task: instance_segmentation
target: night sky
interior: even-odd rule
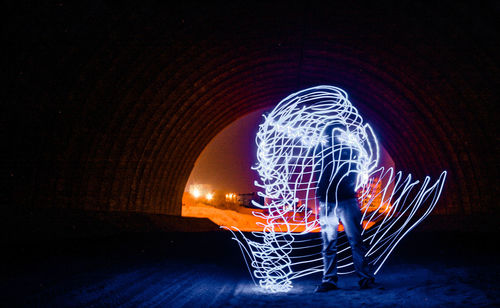
[[[219,133],[205,148],[198,158],[186,186],[187,192],[191,184],[210,184],[214,190],[220,190],[225,192],[246,193],[253,192],[259,189],[254,186],[254,181],[259,179],[256,170],[251,170],[251,166],[256,165],[256,154],[257,148],[255,142],[256,133],[258,129],[258,125],[263,122],[263,113],[270,109],[262,109],[250,113],[244,116],[232,123]],[[382,144],[379,144],[380,148],[380,166],[391,167],[395,167],[395,163],[389,155]],[[365,120],[369,123],[369,119]]]
[[[243,193],[249,193],[255,191],[254,181],[258,179],[256,171],[250,169],[256,162],[256,150],[255,137],[258,129],[258,125],[263,122],[262,114],[268,109],[262,109],[250,113],[237,120],[228,126],[217,135],[205,148],[197,160],[189,179],[186,188],[189,189],[190,184],[210,184],[214,190],[220,190],[228,192]]]

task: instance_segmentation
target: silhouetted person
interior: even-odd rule
[[[365,256],[368,249],[362,239],[361,211],[359,207],[355,189],[358,173],[356,172],[359,159],[359,150],[342,141],[340,128],[345,131],[345,127],[331,125],[325,129],[326,143],[318,147],[316,155],[320,161],[315,171],[316,177],[319,181],[316,192],[316,196],[320,204],[319,214],[323,244],[322,252],[324,264],[322,283],[316,288],[315,292],[324,292],[337,289],[337,243],[339,220],[342,224],[351,247],[354,266],[357,274],[360,278],[359,282],[360,288],[369,288],[374,282],[374,276]],[[336,146],[332,147],[334,142]]]

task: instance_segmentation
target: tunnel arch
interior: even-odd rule
[[[271,107],[283,97],[287,95],[286,90],[291,91],[297,89],[296,80],[282,80],[281,75],[274,72],[286,72],[286,68],[277,67],[271,59],[269,66],[258,66],[258,69],[265,71],[268,75],[261,76],[263,81],[270,80],[283,83],[276,88],[258,87],[245,88],[236,86],[239,91],[232,90],[235,83],[244,83],[245,79],[238,74],[219,83],[209,85],[210,92],[203,86],[186,90],[182,93],[192,93],[189,98],[182,94],[166,107],[164,103],[157,103],[163,118],[157,117],[153,108],[144,110],[138,121],[122,135],[114,142],[122,145],[113,144],[106,146],[110,133],[105,133],[100,142],[95,144],[96,148],[109,150],[108,157],[116,155],[113,151],[121,151],[131,145],[143,148],[141,153],[130,153],[123,159],[130,164],[130,157],[137,157],[136,166],[127,168],[135,169],[134,176],[125,175],[125,178],[133,178],[132,189],[124,198],[121,192],[129,185],[121,179],[114,180],[109,192],[104,189],[103,194],[111,196],[118,194],[122,195],[121,203],[126,203],[127,207],[118,210],[134,210],[178,214],[178,208],[181,203],[179,199],[191,168],[204,147],[224,127],[242,115],[256,109]],[[305,70],[302,75],[308,74],[308,81],[317,80],[323,84],[327,82],[323,75],[327,75],[330,80],[341,80],[352,96],[360,110],[381,134],[384,143],[393,157],[398,157],[398,162],[409,171],[422,175],[429,172],[424,166],[431,166],[431,172],[440,169],[432,165],[444,166],[443,158],[450,157],[456,161],[456,151],[450,151],[451,147],[445,137],[454,132],[448,128],[447,133],[439,125],[438,137],[446,142],[440,142],[430,137],[435,135],[431,127],[436,127],[436,122],[426,106],[417,99],[424,95],[403,85],[395,86],[391,84],[392,78],[382,83],[384,87],[368,86],[356,86],[364,76],[350,72],[351,79],[343,79],[340,73],[350,65],[354,67],[363,67],[363,72],[376,76],[375,80],[379,80],[383,75],[375,69],[348,58],[337,59],[332,61],[342,62],[342,66],[327,70],[323,61],[316,65],[317,57],[313,59],[311,71],[322,71],[317,75]],[[138,130],[143,130],[143,135],[136,137],[142,144],[131,144],[130,137]],[[114,124],[112,119],[108,131],[125,130],[120,126],[125,124]],[[174,199],[175,206],[159,205],[163,199]],[[171,158],[173,154],[178,159],[162,161],[160,152]],[[130,105],[130,114],[137,114],[139,109],[137,105]],[[173,108],[179,108],[173,119],[167,120]],[[111,174],[119,178],[119,173],[112,168]],[[163,179],[152,184],[146,179]],[[418,144],[409,144],[408,140],[419,140]],[[415,127],[414,121],[426,127]],[[115,203],[108,201],[112,210]],[[148,159],[147,155],[153,155],[154,159]],[[394,109],[394,100],[399,105]],[[152,90],[147,89],[142,92],[147,93]],[[435,151],[446,152],[440,155]],[[430,158],[437,160],[429,163]],[[124,117],[121,113],[116,118]],[[445,121],[444,125],[452,126]],[[155,167],[162,162],[163,166]],[[140,103],[144,100],[139,96]],[[120,168],[119,164],[114,168]]]
[[[128,211],[180,215],[182,192],[197,157],[214,136],[237,118],[253,110],[272,107],[288,94],[314,85],[329,84],[344,88],[363,116],[370,121],[399,168],[420,178],[428,174],[435,177],[443,170],[449,170],[449,181],[436,213],[461,214],[490,211],[495,198],[489,188],[495,175],[491,167],[496,161],[493,151],[488,151],[495,125],[491,119],[494,97],[491,84],[499,72],[492,45],[488,40],[491,18],[474,19],[479,28],[469,29],[455,21],[470,17],[457,8],[451,9],[443,5],[431,9],[417,4],[410,8],[377,7],[364,11],[355,4],[332,7],[293,5],[285,9],[278,4],[236,5],[225,8],[204,6],[194,11],[191,4],[180,4],[165,17],[162,10],[146,10],[131,15],[131,5],[122,8],[106,7],[97,12],[81,10],[83,18],[72,20],[50,10],[42,12],[42,16],[55,15],[72,26],[68,34],[54,30],[48,34],[49,47],[37,47],[40,52],[35,55],[27,44],[33,34],[22,41],[15,59],[23,65],[23,73],[38,81],[36,87],[21,78],[14,82],[10,96],[14,101],[26,102],[16,112],[11,124],[21,141],[15,152],[32,168],[13,170],[28,179],[26,185],[15,192],[15,201],[37,207],[60,207],[112,211]],[[58,29],[55,21],[34,19],[34,23],[50,29]],[[426,23],[419,21],[418,16],[427,16]],[[35,110],[26,116],[23,108]]]

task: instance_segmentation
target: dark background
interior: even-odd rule
[[[451,230],[498,231],[498,136],[497,113],[499,78],[498,2],[398,1],[364,5],[344,2],[288,2],[219,1],[211,4],[183,1],[168,4],[163,1],[142,1],[138,3],[115,1],[23,3],[12,1],[4,5],[3,36],[3,91],[1,122],[3,141],[1,168],[3,240],[81,236],[116,232],[122,230],[142,231],[155,230],[198,231],[214,228],[206,221],[188,223],[180,218],[182,193],[197,157],[214,136],[233,121],[250,112],[275,105],[280,99],[297,90],[320,84],[337,85],[348,92],[353,103],[370,123],[400,170],[422,180],[427,174],[435,179],[443,169],[449,172],[441,200],[422,228]]]

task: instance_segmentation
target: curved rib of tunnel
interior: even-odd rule
[[[415,29],[409,14],[403,14],[397,23],[380,23],[381,16],[372,15],[352,19],[353,8],[306,8],[297,19],[297,8],[251,8],[258,18],[248,18],[248,8],[235,8],[215,14],[216,9],[207,7],[211,14],[198,15],[188,8],[178,8],[177,15],[164,19],[152,12],[127,27],[114,27],[112,23],[125,24],[126,11],[117,10],[113,20],[95,18],[85,31],[70,29],[72,36],[55,31],[45,39],[50,43],[65,38],[67,43],[54,44],[48,52],[35,54],[19,52],[15,58],[29,64],[22,68],[24,76],[29,75],[39,83],[26,94],[27,85],[22,76],[12,88],[12,96],[27,103],[15,111],[15,127],[21,134],[17,160],[25,163],[13,173],[24,175],[24,188],[13,189],[15,202],[34,208],[59,208],[180,215],[184,189],[197,158],[208,143],[228,125],[249,112],[272,107],[288,94],[310,86],[326,84],[344,88],[367,122],[371,123],[399,170],[421,179],[426,175],[436,178],[443,169],[450,172],[444,193],[433,214],[457,215],[491,212],[495,197],[489,188],[494,171],[490,167],[495,158],[489,147],[493,122],[489,120],[493,95],[487,86],[491,76],[498,76],[490,51],[484,43],[472,44],[471,33],[440,18],[431,19],[435,24]],[[451,41],[465,48],[447,49]],[[384,37],[391,37],[391,47],[385,44]],[[419,7],[427,14],[436,14],[430,9]],[[34,103],[25,95],[33,95],[38,99]],[[21,115],[27,105],[33,111]],[[463,40],[455,41],[455,36],[463,36]],[[470,57],[471,48],[476,56]]]
[[[173,68],[159,69],[162,65],[156,61],[139,61],[122,73],[129,54],[119,55],[114,62],[121,63],[102,74],[99,82],[107,86],[95,88],[84,100],[83,127],[75,125],[72,132],[77,136],[91,132],[91,141],[70,136],[70,145],[56,162],[63,165],[53,184],[56,192],[43,188],[55,197],[68,197],[71,206],[95,209],[134,211],[180,215],[182,194],[187,180],[197,158],[203,149],[215,135],[231,122],[250,111],[272,106],[291,92],[310,85],[323,84],[338,85],[346,89],[364,117],[376,128],[382,142],[401,168],[421,178],[428,174],[436,177],[441,170],[450,170],[450,179],[444,199],[438,206],[437,212],[468,213],[478,203],[481,180],[477,166],[481,163],[468,152],[463,142],[468,125],[461,119],[453,119],[468,113],[455,114],[447,112],[453,103],[448,95],[443,97],[433,89],[427,89],[401,69],[396,55],[385,55],[392,60],[381,65],[385,71],[351,57],[353,51],[341,46],[332,46],[333,54],[322,54],[315,50],[289,49],[285,55],[275,55],[259,50],[254,51],[251,58],[234,49],[225,50],[215,46],[211,48],[201,48],[198,66],[187,62],[180,73]],[[148,54],[148,58],[159,60],[169,57],[161,53],[154,55]],[[82,141],[89,143],[88,151],[82,151]],[[124,91],[110,91],[111,85]],[[481,123],[471,115],[470,122]],[[72,165],[70,161],[82,162],[82,165]],[[97,119],[101,123],[87,123]],[[77,180],[75,174],[82,174]],[[472,184],[466,182],[473,178]],[[331,41],[325,38],[320,41]]]

